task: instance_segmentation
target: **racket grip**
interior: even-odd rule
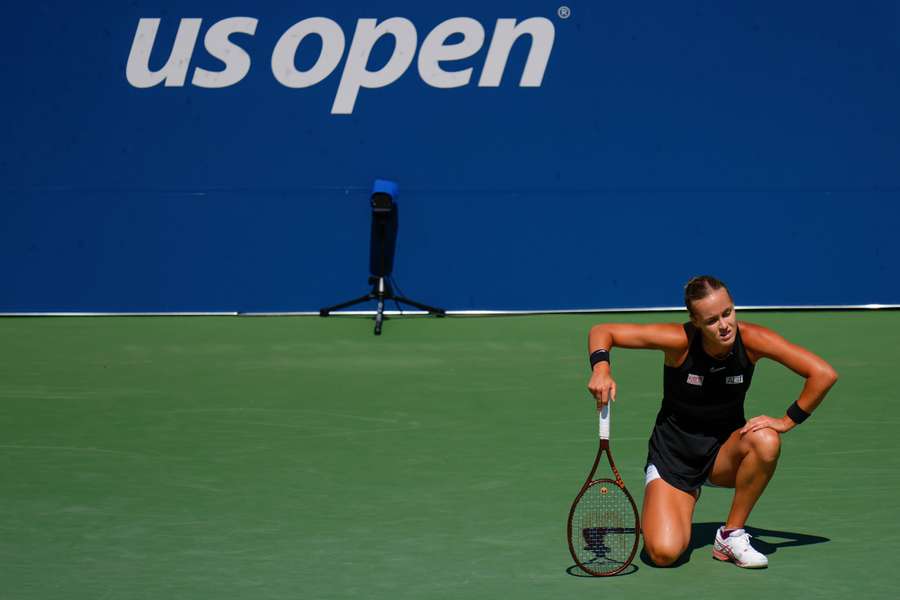
[[[610,431],[610,409],[611,403],[609,402],[603,406],[602,409],[598,410],[599,422],[599,437],[603,440],[608,440]]]

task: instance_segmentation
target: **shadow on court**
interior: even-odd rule
[[[567,574],[576,577],[582,577],[590,579],[599,579],[599,577],[592,576],[582,570],[577,565],[573,565],[566,569]],[[620,577],[630,575],[638,571],[639,569],[636,564],[632,563],[620,573],[609,577]]]
[[[746,530],[752,537],[752,546],[765,555],[772,555],[780,548],[809,545],[830,542],[829,538],[819,536],[757,528],[748,526]],[[696,523],[692,524],[691,540],[687,550],[677,561],[667,568],[676,568],[689,562],[694,551],[706,548],[709,555],[704,558],[711,557],[713,543],[717,530],[722,523]],[[646,565],[653,568],[661,568],[652,563],[642,547],[640,554],[641,561]],[[775,542],[768,541],[772,538],[777,538],[784,540]]]

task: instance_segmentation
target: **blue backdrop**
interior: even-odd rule
[[[368,291],[369,191],[376,177],[399,181],[402,211],[395,278],[408,296],[449,309],[552,309],[678,305],[681,285],[692,275],[708,271],[728,281],[740,305],[900,303],[895,224],[900,214],[900,4],[889,1],[850,6],[841,2],[754,2],[736,6],[700,1],[627,3],[519,1],[432,3],[408,2],[155,1],[15,4],[7,9],[9,30],[2,40],[2,195],[0,311],[309,311]],[[334,114],[333,104],[364,34],[357,20],[403,17],[415,28],[416,59],[388,86],[360,89],[349,114]],[[272,70],[273,52],[292,25],[312,17],[328,18],[342,33],[346,44],[332,73],[310,87],[287,87]],[[440,63],[446,71],[473,70],[466,86],[435,88],[416,66],[427,34],[454,17],[469,17],[485,30],[484,42],[461,59]],[[142,19],[159,19],[147,71],[165,66],[182,19],[201,19],[183,85],[136,87],[126,74]],[[554,34],[539,86],[519,86],[530,53],[541,44],[524,35],[512,46],[499,86],[479,86],[499,19],[533,20]],[[214,52],[237,65],[242,51],[249,65],[245,76],[227,87],[213,88],[193,84],[196,68],[221,72],[226,66],[208,50],[214,24],[231,17],[255,18],[255,32],[234,34]],[[307,72],[336,40],[310,35],[301,42],[292,67]],[[388,35],[377,40],[365,65],[375,72],[405,52],[403,43]],[[447,37],[446,47],[463,40],[462,33]]]

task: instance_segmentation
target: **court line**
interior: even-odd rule
[[[289,316],[321,316],[318,311],[243,312],[237,311],[226,311],[224,312],[0,312],[0,317],[157,317],[180,316],[276,317]],[[622,307],[574,309],[500,310],[447,310],[445,315],[457,317],[514,316],[568,314],[641,313],[670,312],[687,312],[683,306],[657,306],[655,307]],[[737,306],[736,310],[749,312],[796,311],[871,311],[900,309],[900,304],[891,304],[870,303],[857,305],[755,305]],[[376,310],[361,310],[359,311],[335,311],[329,316],[373,316]],[[430,314],[425,311],[408,310],[404,311],[384,310],[385,315],[423,316]]]

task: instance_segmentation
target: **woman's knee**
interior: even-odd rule
[[[651,538],[645,538],[644,545],[644,549],[649,559],[656,565],[662,567],[669,566],[676,562],[687,548],[688,543],[682,543],[677,540],[668,539],[664,540],[654,540]]]
[[[661,479],[657,479],[646,486],[642,519],[645,552],[650,561],[659,566],[668,566],[675,562],[686,550],[690,540],[692,515],[696,500],[694,496],[675,487]]]
[[[761,460],[765,462],[776,462],[780,454],[781,442],[780,434],[772,429],[768,428],[764,428],[748,434],[748,439],[751,451]]]

